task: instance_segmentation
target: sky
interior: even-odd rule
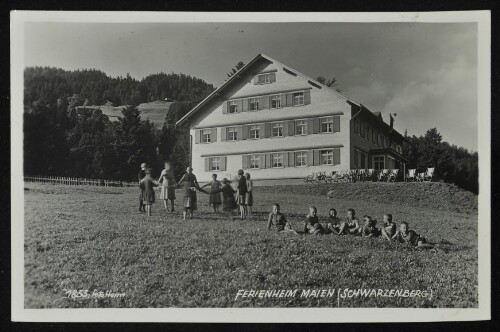
[[[239,61],[248,62],[258,54],[263,53],[310,77],[336,78],[345,96],[375,111],[380,111],[388,123],[389,113],[395,114],[395,128],[402,133],[407,129],[409,135],[422,136],[429,128],[436,127],[445,141],[475,151],[477,147],[477,23],[319,23],[84,23],[28,22],[25,26],[24,53],[24,66],[52,66],[69,70],[92,68],[98,69],[113,77],[129,74],[138,79],[158,72],[190,74],[218,87],[225,80],[226,74]]]

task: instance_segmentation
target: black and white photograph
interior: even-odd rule
[[[216,321],[294,322],[440,321],[489,319],[490,315],[490,16],[489,11],[417,13],[232,13],[62,12],[15,11],[11,13],[12,241],[12,319],[23,321]]]

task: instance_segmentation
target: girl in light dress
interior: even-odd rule
[[[159,178],[158,182],[162,184],[161,188],[160,197],[164,202],[164,207],[167,212],[175,212],[174,204],[175,198],[176,200],[175,193],[175,188],[177,185],[171,164],[169,162],[165,162],[165,167],[162,171]],[[169,211],[168,204],[169,199],[171,207]]]
[[[217,190],[221,189],[221,182],[217,180],[217,174],[212,174],[212,181],[202,186],[202,188],[209,186],[210,186],[210,190],[209,203],[213,208],[214,213],[219,213],[219,207],[222,203],[221,197],[221,193]]]

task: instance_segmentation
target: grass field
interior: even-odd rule
[[[442,191],[455,190],[452,186],[423,183],[411,184],[398,190],[391,201],[380,198],[395,190],[393,184],[369,184],[372,192],[381,194],[371,198],[348,193],[369,188],[364,184],[352,183],[336,185],[334,199],[325,196],[328,186],[296,186],[256,187],[255,194],[254,218],[245,221],[231,220],[212,213],[207,205],[208,196],[200,194],[199,208],[193,220],[183,221],[181,212],[172,215],[165,212],[161,203],[153,204],[153,216],[149,218],[138,212],[138,188],[74,187],[25,183],[25,281],[25,308],[148,307],[461,307],[478,307],[477,287],[478,259],[477,210],[460,208],[459,200],[451,202]],[[421,251],[377,238],[371,239],[347,236],[342,237],[331,235],[317,236],[281,234],[266,231],[266,220],[272,204],[277,200],[288,218],[298,229],[311,204],[317,205],[320,218],[326,216],[329,207],[334,206],[343,217],[348,207],[356,209],[358,217],[368,213],[380,221],[384,213],[393,213],[395,222],[407,221],[413,229],[438,246],[438,252]],[[335,289],[336,288],[432,290],[432,298],[376,297],[339,298],[335,297],[234,298],[239,290]],[[82,290],[124,293],[124,298],[68,298],[64,290]],[[405,201],[405,190],[413,194],[420,189],[425,192],[415,204]],[[461,196],[474,204],[475,196],[467,193]],[[435,205],[440,199],[444,204]],[[180,199],[176,205],[180,211]]]

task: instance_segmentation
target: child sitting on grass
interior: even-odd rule
[[[335,208],[331,208],[329,211],[329,215],[327,221],[327,227],[326,225],[325,233],[327,233],[340,234],[341,222],[340,218],[337,217],[337,212]]]
[[[376,220],[367,215],[364,215],[363,218],[364,224],[359,230],[361,236],[366,237],[373,237],[378,235],[379,233],[379,229],[375,226],[376,224]]]
[[[409,229],[409,226],[407,222],[403,222],[400,224],[400,228],[392,238],[397,240],[402,243],[408,244],[415,247],[425,249],[433,249],[435,252],[434,246],[428,243],[427,244],[427,240],[419,235],[414,231]]]
[[[317,208],[314,206],[310,206],[309,209],[309,213],[306,217],[306,219],[304,223],[304,231],[302,232],[316,235],[325,234],[323,226],[319,223],[319,220],[317,214]]]
[[[355,235],[359,233],[359,229],[360,227],[358,219],[355,216],[355,210],[351,208],[347,210],[347,220],[341,224],[341,226],[339,230],[339,235],[341,235],[350,234]]]
[[[291,225],[287,220],[285,216],[281,213],[280,212],[280,206],[278,203],[274,203],[276,204],[273,204],[273,210],[269,215],[267,228],[270,230],[274,227],[274,228],[277,232],[292,233],[296,235],[298,235],[298,233],[294,230],[293,229]]]
[[[381,229],[381,233],[383,237],[389,241],[391,241],[391,239],[396,233],[396,229],[397,229],[396,225],[392,220],[392,214],[384,214],[383,219],[383,224]]]

